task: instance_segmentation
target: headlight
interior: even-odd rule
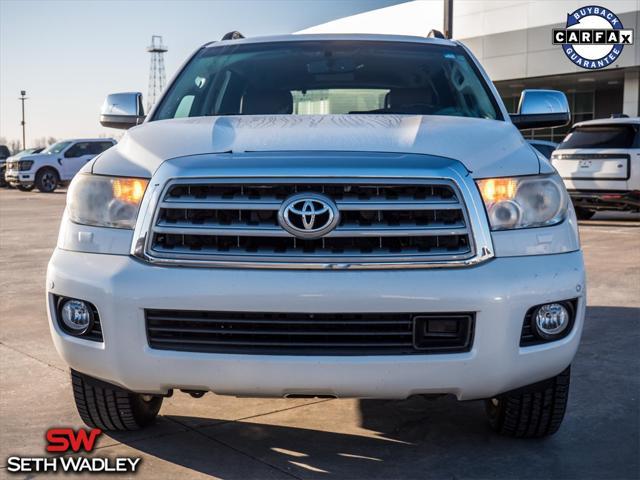
[[[19,171],[27,171],[31,169],[33,165],[34,161],[30,160],[26,160],[22,161],[18,161],[18,167]]]
[[[136,221],[139,207],[148,183],[147,179],[102,176],[89,174],[80,174],[75,177],[70,186],[67,197],[67,212],[69,217],[73,222],[86,225],[133,229]]]
[[[554,225],[563,221],[566,215],[569,200],[564,186],[560,177],[556,174],[505,178],[499,178],[478,180],[477,183],[483,198],[492,230],[516,229]]]

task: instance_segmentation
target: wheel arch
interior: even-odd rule
[[[41,172],[47,170],[52,170],[56,173],[59,182],[62,180],[60,171],[53,165],[49,164],[47,164],[39,167],[36,171],[34,175],[34,181]]]

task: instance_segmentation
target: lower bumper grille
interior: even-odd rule
[[[470,313],[448,313],[444,314],[416,313],[359,313],[335,314],[219,312],[203,311],[145,310],[148,343],[152,349],[214,353],[310,355],[379,355],[445,353],[457,353],[469,351],[473,341],[474,316]]]

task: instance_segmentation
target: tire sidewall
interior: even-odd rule
[[[39,191],[43,193],[49,193],[53,192],[57,188],[59,181],[59,175],[54,169],[50,168],[43,168],[42,170],[38,171],[36,175],[35,184]],[[53,185],[50,189],[47,185],[43,184],[43,180],[46,174],[53,175]]]
[[[160,410],[163,401],[163,397],[154,397],[148,401],[144,400],[142,395],[134,393],[130,393],[130,397],[131,407],[136,421],[140,427],[146,426],[155,420]]]
[[[579,220],[588,220],[592,218],[595,214],[596,212],[593,210],[587,209],[583,207],[577,207],[575,208],[576,216]]]

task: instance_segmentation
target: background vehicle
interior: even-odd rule
[[[0,185],[4,186],[8,184],[5,179],[6,166],[6,162],[11,162],[9,161],[17,160],[27,155],[40,153],[45,147],[38,147],[36,148],[32,148],[23,150],[7,158],[6,161],[4,159],[0,159]]]
[[[607,210],[640,211],[640,118],[619,118],[614,118],[586,121],[575,124],[552,156],[552,163],[563,179],[573,202],[579,219],[590,219],[596,211]]]
[[[526,141],[531,145],[548,159],[550,159],[553,152],[557,147],[558,144],[554,142],[542,140],[531,139]]]
[[[205,45],[188,62],[142,125],[141,94],[123,93],[108,96],[101,113],[102,125],[130,128],[119,144],[85,166],[70,185],[58,246],[49,262],[47,307],[54,345],[72,370],[73,389],[79,414],[88,425],[114,430],[142,428],[157,416],[164,396],[179,388],[198,396],[208,391],[236,396],[398,398],[421,394],[454,394],[460,399],[484,399],[492,428],[505,435],[532,437],[549,435],[558,430],[566,409],[571,363],[579,344],[585,308],[583,263],[573,209],[561,179],[548,162],[525,142],[518,129],[564,125],[570,118],[566,96],[557,91],[523,91],[519,113],[510,117],[485,72],[462,44],[444,39],[374,35],[324,35],[234,39]]]
[[[0,145],[0,186],[5,186],[5,181],[4,176],[6,165],[6,160],[10,155],[10,151],[6,145]]]
[[[94,139],[75,139],[62,141],[50,146],[37,154],[28,154],[8,162],[5,178],[9,184],[21,190],[28,191],[36,187],[42,192],[53,192],[59,184],[67,184],[83,166],[97,155],[116,144],[115,140],[107,138],[96,138]]]

